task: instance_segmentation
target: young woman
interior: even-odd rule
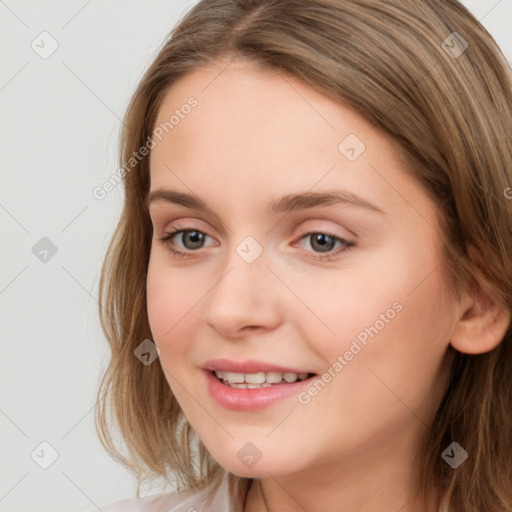
[[[136,474],[139,484],[162,476],[177,492],[102,506],[102,511],[300,511],[503,512],[512,510],[512,343],[510,327],[512,292],[512,82],[509,66],[490,35],[456,0],[202,0],[181,20],[141,81],[126,115],[120,171],[125,187],[124,208],[104,264],[100,286],[101,321],[113,354],[98,395],[97,424],[104,447]],[[117,425],[128,450],[124,455],[112,439]]]

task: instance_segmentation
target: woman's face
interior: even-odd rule
[[[394,143],[356,113],[331,100],[296,79],[273,72],[257,70],[243,62],[223,62],[194,72],[170,89],[159,111],[151,153],[151,215],[154,231],[147,280],[149,322],[165,376],[184,413],[208,450],[221,465],[237,475],[255,477],[284,475],[315,467],[358,461],[371,464],[381,456],[402,455],[417,442],[443,393],[447,372],[446,353],[452,331],[462,312],[442,278],[439,255],[439,234],[434,205],[422,188],[407,174],[406,164]],[[259,383],[265,378],[265,387],[240,389],[239,381]],[[158,240],[175,230],[184,230],[165,242]],[[211,371],[226,379],[234,385],[223,384]],[[293,383],[296,376],[317,376]]]

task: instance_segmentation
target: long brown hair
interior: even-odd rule
[[[120,157],[122,166],[149,141],[162,99],[176,81],[196,69],[223,57],[244,59],[257,66],[297,77],[325,95],[350,107],[397,142],[408,161],[411,176],[419,180],[437,205],[443,245],[443,267],[455,292],[473,286],[505,308],[512,309],[512,191],[512,83],[510,68],[492,37],[463,5],[454,0],[201,0],[179,22],[145,74],[132,99],[126,115]],[[225,472],[210,456],[183,415],[158,364],[144,365],[134,356],[134,350],[144,339],[152,339],[147,316],[145,283],[153,229],[145,203],[149,187],[149,158],[140,158],[124,175],[125,198],[123,210],[105,259],[100,282],[100,319],[112,353],[98,393],[96,423],[100,439],[108,451],[137,475],[140,487],[142,480],[174,475],[179,490],[199,489],[211,483],[217,485]],[[431,498],[433,511],[441,507],[454,512],[503,512],[512,510],[512,337],[510,327],[501,343],[491,352],[471,356],[454,351],[450,381],[436,415],[419,451],[422,475],[419,490]],[[455,440],[470,454],[470,459],[454,470],[441,457],[443,450]],[[251,480],[228,475],[234,501],[242,504]],[[129,453],[123,455],[112,439],[114,421],[119,427]]]

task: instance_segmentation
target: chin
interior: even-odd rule
[[[215,457],[215,454],[211,452],[217,462],[226,470],[239,477],[250,478],[267,478],[270,476],[276,477],[288,474],[297,470],[296,461],[285,461],[284,458],[279,461],[274,458],[266,459],[263,454],[257,461],[256,459],[244,461],[244,458],[249,457],[243,453],[237,453],[228,456],[225,450],[219,457]]]

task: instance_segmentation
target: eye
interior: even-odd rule
[[[311,232],[301,236],[300,241],[310,239],[309,245],[317,255],[308,257],[322,261],[332,261],[338,258],[340,252],[345,252],[354,246],[355,246],[355,243],[330,233],[322,232]],[[338,246],[337,250],[333,251],[336,246]]]
[[[176,256],[183,257],[191,256],[190,251],[194,252],[195,251],[202,248],[206,238],[210,238],[209,236],[199,230],[193,229],[188,230],[180,229],[176,229],[166,233],[163,237],[158,239],[167,246]],[[174,248],[175,244],[174,238],[181,241],[185,250],[178,250]]]
[[[311,232],[301,236],[300,241],[311,239],[309,244],[313,251],[308,251],[311,259],[322,261],[333,261],[339,258],[339,253],[347,251],[355,245],[355,243],[327,232]],[[169,248],[174,255],[178,257],[190,257],[195,252],[203,248],[206,238],[212,238],[203,232],[196,229],[176,229],[166,233],[162,237],[157,239]],[[181,241],[183,249],[175,249],[176,243],[174,239]],[[337,246],[337,250],[333,251]]]

